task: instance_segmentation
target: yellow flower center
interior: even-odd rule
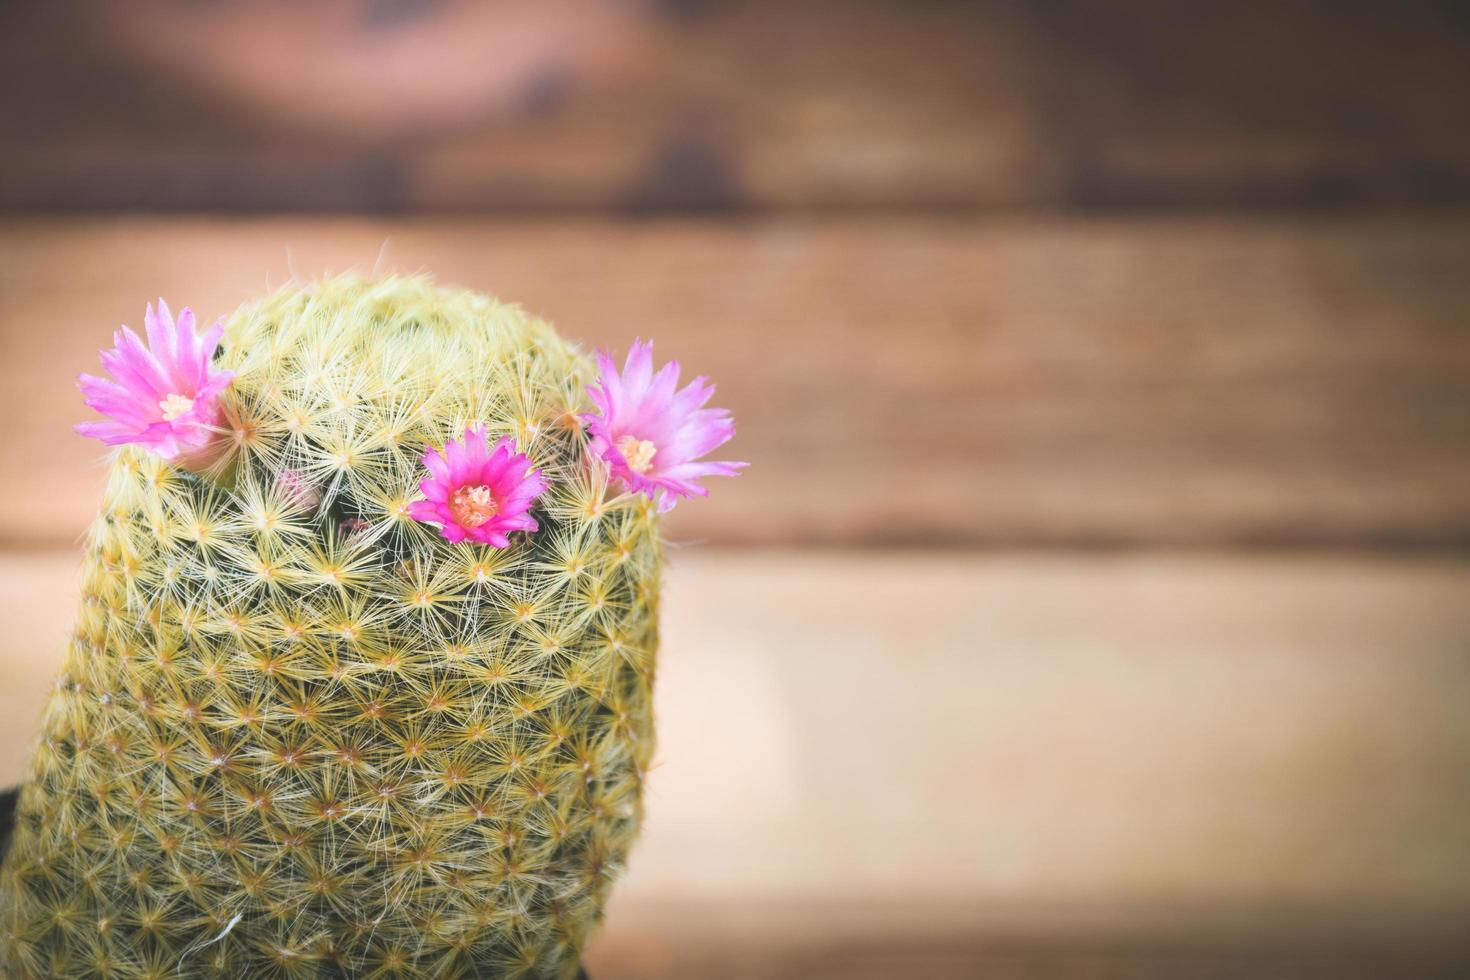
[[[194,399],[178,394],[170,394],[159,403],[165,421],[173,421],[192,410],[194,403]]]
[[[483,485],[461,487],[451,494],[449,502],[449,510],[456,523],[465,528],[479,528],[497,514],[498,507],[488,487]]]
[[[619,440],[616,447],[624,457],[630,469],[639,474],[644,474],[650,467],[658,448],[653,442],[646,440],[640,440],[628,434]]]

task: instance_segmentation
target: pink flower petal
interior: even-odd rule
[[[440,511],[432,501],[425,500],[410,502],[406,509],[408,515],[418,521],[440,521]]]
[[[444,457],[431,448],[427,448],[421,460],[429,470],[433,480],[446,483],[451,479],[450,468]]]
[[[652,368],[652,343],[635,340],[626,358],[622,378],[622,384],[629,402],[641,402],[645,399]]]

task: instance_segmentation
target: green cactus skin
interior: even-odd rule
[[[101,509],[87,543],[81,609],[21,797],[19,823],[0,875],[0,973],[10,977],[571,976],[641,822],[641,786],[653,748],[652,705],[661,545],[654,509],[645,498],[608,492],[603,464],[589,459],[575,413],[586,408],[590,365],[547,325],[512,306],[417,279],[336,279],[285,289],[232,315],[218,364],[238,372],[224,402],[231,445],[210,478],[183,471],[130,446],[114,451]],[[424,474],[420,456],[482,422],[491,440],[511,434],[551,484],[534,509],[540,532],[513,534],[510,549],[451,543],[403,513]]]

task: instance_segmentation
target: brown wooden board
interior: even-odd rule
[[[623,350],[636,335],[657,339],[657,354],[712,376],[740,425],[729,455],[753,463],[740,479],[710,481],[717,495],[674,511],[674,537],[712,542],[969,546],[1296,545],[1466,548],[1470,531],[1470,218],[1422,214],[1240,219],[970,221],[916,218],[742,222],[438,219],[37,219],[0,222],[0,469],[0,542],[71,542],[96,506],[101,446],[71,433],[71,423],[89,416],[72,384],[120,322],[139,326],[145,302],[159,295],[212,319],[289,276],[348,269],[432,270],[441,280],[493,291],[553,320],[570,338]]]
[[[252,3],[59,0],[4,5],[0,29],[0,206],[27,208],[431,209],[670,209],[1075,207],[1467,202],[1470,198],[1470,129],[1463,124],[1465,91],[1470,90],[1470,24],[1458,5],[1431,0],[1345,4],[1324,0],[1283,3],[1057,0],[1048,3],[720,0],[539,0],[535,3],[399,0]]]

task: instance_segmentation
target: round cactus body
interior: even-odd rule
[[[641,785],[653,748],[651,707],[660,552],[655,504],[643,496],[605,492],[608,477],[580,425],[589,365],[545,323],[481,295],[435,287],[420,279],[337,279],[283,290],[232,315],[216,365],[236,372],[223,408],[224,450],[194,473],[130,445],[117,450],[86,550],[81,609],[21,797],[17,827],[0,873],[0,975],[30,977],[570,976],[639,826]],[[546,483],[530,511],[536,533],[510,532],[507,547],[447,537],[409,512],[425,476],[425,447],[440,447],[469,430],[512,441]],[[472,496],[446,502],[483,521],[495,506]]]

